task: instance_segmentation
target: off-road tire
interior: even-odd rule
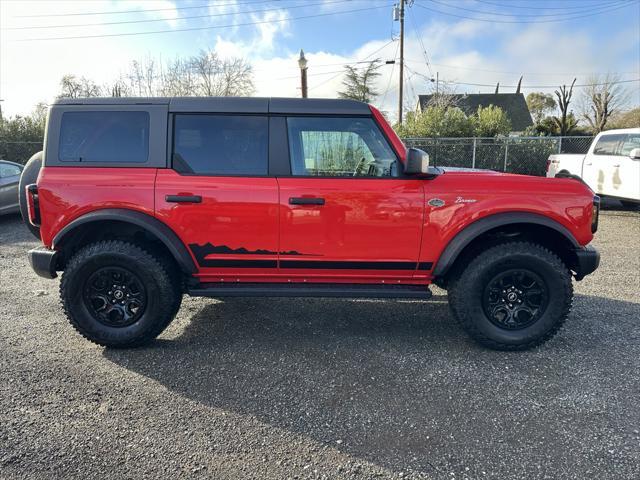
[[[122,241],[100,241],[84,247],[74,254],[67,264],[60,285],[60,295],[63,308],[71,324],[79,333],[92,342],[108,347],[123,348],[138,346],[148,343],[160,334],[172,321],[180,304],[182,293],[168,271],[165,263],[135,244]],[[124,269],[135,274],[143,284],[146,294],[146,305],[140,317],[132,325],[117,327],[106,325],[93,316],[83,298],[87,280],[98,270],[106,267]]]
[[[29,230],[36,238],[40,239],[40,229],[29,222],[27,200],[25,186],[36,183],[42,164],[43,152],[37,152],[28,160],[22,172],[19,182],[19,191],[18,195],[20,212],[23,220]]]
[[[566,266],[558,256],[540,245],[527,242],[508,242],[491,247],[481,252],[466,265],[455,277],[450,280],[448,292],[449,303],[454,317],[466,332],[477,342],[492,349],[501,350],[526,350],[539,346],[550,339],[561,329],[567,318],[572,305],[573,293],[571,274]],[[525,269],[537,275],[545,282],[548,293],[546,309],[534,323],[521,329],[510,330],[499,327],[489,319],[483,307],[483,293],[488,283],[500,272],[520,268]]]

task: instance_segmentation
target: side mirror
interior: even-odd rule
[[[414,175],[427,174],[429,171],[429,155],[425,152],[419,149],[413,148],[408,148],[406,156],[406,164],[404,169],[404,173],[408,175]]]
[[[629,156],[631,159],[640,160],[640,148],[635,148],[630,151]]]

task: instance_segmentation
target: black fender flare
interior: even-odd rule
[[[56,234],[52,242],[52,248],[60,247],[68,239],[73,235],[74,230],[81,226],[94,222],[107,221],[118,221],[133,224],[145,230],[164,244],[176,261],[182,271],[186,274],[192,274],[198,272],[195,263],[187,248],[172,229],[156,218],[144,213],[132,210],[122,209],[103,209],[88,213],[77,218],[68,224]]]
[[[497,227],[513,224],[531,224],[543,226],[550,228],[561,234],[571,243],[574,248],[579,249],[580,245],[573,235],[568,229],[558,222],[545,216],[538,214],[526,212],[508,212],[495,214],[485,217],[474,222],[467,226],[454,237],[446,247],[440,256],[433,271],[433,276],[437,278],[445,275],[453,265],[459,255],[471,242],[484,233]]]

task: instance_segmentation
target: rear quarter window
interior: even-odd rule
[[[138,163],[146,163],[149,157],[149,113],[142,111],[83,111],[79,112],[66,112],[62,114],[58,152],[60,162]]]

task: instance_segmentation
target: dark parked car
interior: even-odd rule
[[[0,215],[19,212],[18,186],[21,174],[24,167],[19,164],[3,160],[0,160]]]

